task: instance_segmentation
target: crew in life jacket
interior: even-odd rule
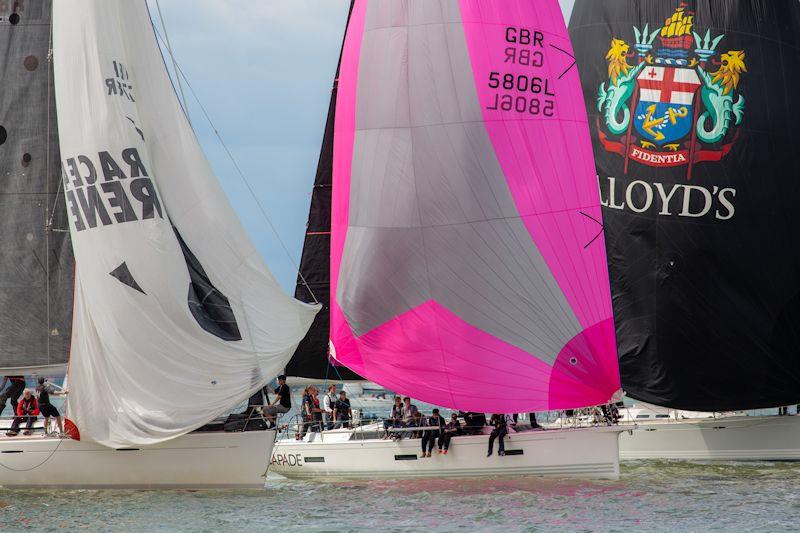
[[[29,389],[25,389],[22,398],[17,405],[17,415],[14,420],[10,429],[5,435],[13,437],[18,435],[20,425],[24,420],[26,423],[26,427],[23,433],[25,435],[29,435],[32,433],[31,429],[39,413],[38,402]]]

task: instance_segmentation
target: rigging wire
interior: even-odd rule
[[[173,69],[177,74],[177,63],[172,48],[164,18],[160,5],[160,0],[155,0],[161,26],[164,33],[164,40],[171,59],[173,64]],[[181,81],[180,77],[176,74],[178,89],[180,97],[183,102],[183,107],[188,122],[191,128],[192,124],[191,117],[188,111],[188,105]]]
[[[29,472],[37,469],[41,467],[51,459],[58,451],[66,438],[60,438],[57,444],[53,450],[38,464],[34,466],[20,469],[9,466],[0,462],[0,467],[10,471],[17,472]]]
[[[47,110],[46,143],[45,182],[47,190],[46,198],[49,198],[50,190],[50,164],[51,142],[51,110],[52,104],[51,99],[52,93],[51,78],[50,74],[52,66],[53,28],[51,23],[48,38],[47,69]],[[51,363],[51,346],[50,337],[52,325],[51,320],[50,266],[50,237],[49,224],[50,220],[45,220],[45,245],[46,265],[45,269],[46,297],[46,337],[47,341],[46,352],[48,365]],[[45,218],[47,216],[47,207],[45,204],[44,211]],[[59,175],[59,190],[62,181]],[[57,196],[54,200],[54,208],[57,202]]]
[[[172,52],[165,39],[158,30],[154,27],[155,32],[158,38],[166,47],[171,57],[177,77],[183,79],[190,93],[199,107],[202,113],[231,162],[240,178],[245,185],[256,204],[263,218],[269,226],[292,265],[298,265],[296,269],[298,277],[303,285],[307,289],[315,304],[320,303],[301,271],[299,265],[299,261],[294,258],[280,235],[262,203],[256,194],[254,189],[229,148],[223,139],[211,117]],[[164,21],[162,17],[161,22],[163,27]]]

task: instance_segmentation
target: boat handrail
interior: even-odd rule
[[[286,440],[291,436],[299,439],[298,434],[304,436],[309,432],[317,433],[319,441],[324,441],[325,437],[335,431],[340,433],[344,430],[349,430],[352,440],[364,440],[373,437],[367,437],[367,432],[374,433],[411,433],[411,438],[420,438],[423,431],[439,431],[439,426],[418,425],[409,426],[393,425],[398,422],[391,418],[380,417],[351,421],[347,427],[326,427],[326,422],[318,420],[306,420],[302,414],[292,414],[287,419],[285,415],[279,417],[277,427],[280,439],[281,433]],[[560,429],[579,428],[603,425],[612,425],[607,419],[593,419],[589,416],[591,409],[574,410],[572,416],[567,417],[565,411],[559,411],[557,417],[552,423],[544,422],[546,426],[539,426],[540,430],[554,429],[553,425]],[[460,426],[460,431],[469,434],[479,434],[492,426],[488,425],[478,425],[468,426],[462,422]],[[537,428],[523,422],[514,425],[510,435],[519,431],[526,431]]]

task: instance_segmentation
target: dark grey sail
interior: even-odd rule
[[[9,368],[25,374],[31,369],[56,372],[63,369],[68,359],[70,347],[74,282],[74,262],[62,192],[59,147],[50,49],[51,35],[51,0],[18,1],[0,2],[0,75],[2,79],[0,95],[0,251],[0,371],[7,373]]]
[[[330,263],[331,207],[335,113],[339,71],[337,67],[317,170],[315,179],[295,296],[298,300],[309,303],[318,302],[323,305],[306,336],[301,342],[286,369],[287,375],[320,380],[359,380],[364,378],[342,366],[334,366],[328,355],[330,319]]]

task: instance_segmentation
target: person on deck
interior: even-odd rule
[[[463,434],[457,413],[452,413],[450,419],[446,424],[439,441],[439,448],[441,453],[445,455],[448,453],[451,439],[455,436]]]
[[[323,428],[322,410],[320,405],[319,394],[319,389],[313,385],[310,390],[311,402],[309,406],[311,410],[311,432],[321,432]]]
[[[46,381],[44,377],[38,378],[37,395],[37,399],[40,412],[44,419],[44,429],[46,434],[49,427],[50,417],[55,418],[57,424],[59,436],[64,434],[62,418],[57,408],[50,403],[50,395],[60,395],[50,383]]]
[[[427,418],[423,424],[425,426],[439,429],[433,429],[422,431],[422,457],[431,457],[431,453],[435,442],[439,439],[439,453],[442,453],[442,443],[441,436],[444,430],[444,426],[445,422],[443,417],[441,416],[438,408],[434,408],[430,417]]]
[[[336,421],[335,428],[350,427],[350,423],[352,419],[352,413],[350,401],[346,398],[346,393],[343,389],[339,394],[339,398],[334,405],[334,417]]]
[[[0,384],[0,391],[4,391],[0,395],[0,415],[2,414],[8,400],[11,400],[12,413],[16,413],[18,400],[23,393],[25,386],[25,380],[24,376],[5,376]],[[9,381],[11,382],[10,386],[5,390],[6,385]]]
[[[286,414],[291,408],[291,392],[286,382],[286,375],[281,375],[277,377],[278,383],[278,387],[274,391],[275,397],[274,401],[263,409],[263,414],[270,420],[273,425],[278,414]]]
[[[495,439],[499,439],[499,448],[498,453],[501,457],[505,455],[504,439],[508,430],[507,428],[505,415],[501,414],[492,414],[489,425],[493,427],[493,429],[490,435],[488,447],[487,457],[492,456]]]
[[[389,435],[388,428],[397,428],[402,426],[404,413],[404,408],[401,397],[395,395],[394,402],[389,419],[384,420],[384,427],[385,433],[384,438],[386,439],[393,435]]]
[[[17,415],[13,421],[10,429],[5,435],[13,437],[18,435],[20,424],[24,421],[26,425],[23,435],[29,435],[32,433],[31,429],[39,413],[38,402],[29,389],[24,389],[23,395],[17,405]]]
[[[305,436],[311,423],[311,415],[312,411],[311,406],[312,402],[311,393],[312,386],[306,386],[303,390],[301,398],[300,419],[301,424],[299,433],[295,436],[297,440],[303,439]]]
[[[403,398],[403,406],[402,427],[416,427],[420,414],[416,406],[411,403],[411,398],[407,396]],[[394,440],[399,440],[402,438],[414,438],[414,432],[404,432],[401,434],[397,433]]]
[[[322,413],[324,425],[324,429],[327,430],[333,429],[334,423],[333,410],[337,399],[336,394],[336,387],[333,383],[328,386],[328,392],[323,398],[323,411]]]

